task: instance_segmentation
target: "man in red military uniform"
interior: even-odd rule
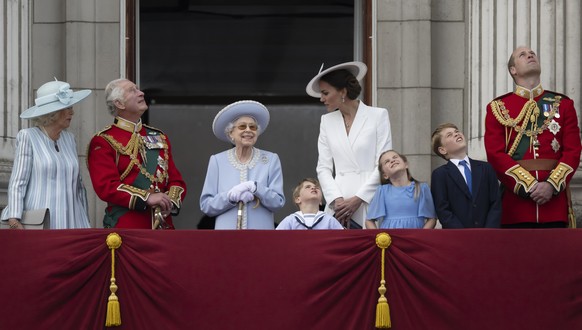
[[[115,118],[113,125],[108,126],[93,137],[89,145],[87,163],[93,187],[99,197],[108,204],[105,211],[104,228],[131,228],[174,229],[171,215],[178,215],[186,192],[186,185],[174,163],[169,139],[162,131],[142,124],[141,117],[148,107],[144,99],[144,93],[131,81],[124,79],[118,79],[109,83],[105,90],[108,109]]]
[[[572,218],[568,185],[579,164],[581,151],[580,131],[576,111],[572,100],[564,95],[542,89],[540,82],[541,67],[536,53],[528,47],[518,47],[512,54],[508,62],[508,69],[516,84],[515,91],[496,98],[487,107],[485,127],[485,147],[488,160],[495,170],[504,188],[502,203],[502,228],[541,228],[566,227]]]

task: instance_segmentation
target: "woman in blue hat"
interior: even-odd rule
[[[20,221],[24,211],[48,208],[50,213],[50,229],[90,228],[86,191],[81,179],[76,144],[74,135],[66,130],[70,125],[73,115],[73,105],[89,96],[90,90],[73,91],[68,83],[60,81],[52,81],[41,85],[36,94],[35,105],[22,113],[19,117],[31,120],[34,126],[19,131],[17,135],[14,163],[8,189],[8,206],[2,211],[1,220],[7,220],[10,229],[25,229]]]
[[[206,178],[200,200],[200,205],[202,212],[211,217],[216,217],[215,229],[274,229],[274,212],[282,208],[285,202],[283,191],[283,178],[280,161],[277,154],[263,150],[254,147],[257,140],[267,127],[270,117],[267,108],[261,103],[249,100],[235,102],[227,106],[216,115],[213,124],[213,132],[220,140],[231,143],[234,147],[210,157]]]

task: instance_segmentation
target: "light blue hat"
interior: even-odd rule
[[[356,78],[359,82],[364,77],[367,72],[367,68],[366,64],[356,61],[348,62],[336,65],[322,71],[323,67],[323,63],[318,74],[307,84],[306,89],[307,94],[313,97],[320,98],[321,96],[321,91],[319,85],[320,78],[325,75],[331,72],[336,70],[345,69],[352,73]]]
[[[214,135],[221,140],[230,143],[231,139],[225,131],[226,127],[240,117],[247,116],[254,118],[260,128],[259,135],[263,133],[269,124],[270,116],[268,109],[262,104],[256,101],[250,100],[241,100],[228,105],[218,112],[213,121],[212,127]]]
[[[81,90],[74,93],[69,84],[65,82],[55,80],[43,84],[36,92],[35,106],[27,109],[20,116],[20,118],[27,119],[35,118],[70,107],[82,100],[92,93],[90,90]]]

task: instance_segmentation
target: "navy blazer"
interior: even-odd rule
[[[450,161],[436,169],[432,172],[431,189],[436,211],[443,228],[499,228],[501,217],[501,202],[498,179],[495,172],[490,164],[482,161],[470,159],[473,195],[471,194],[463,177],[456,165]]]

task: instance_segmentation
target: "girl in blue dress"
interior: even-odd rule
[[[392,150],[383,152],[380,156],[378,166],[382,183],[377,189],[368,209],[366,224],[367,229],[388,229],[392,228],[433,229],[436,224],[436,213],[429,186],[414,179],[409,172],[407,158]],[[379,221],[379,226],[375,223]]]

